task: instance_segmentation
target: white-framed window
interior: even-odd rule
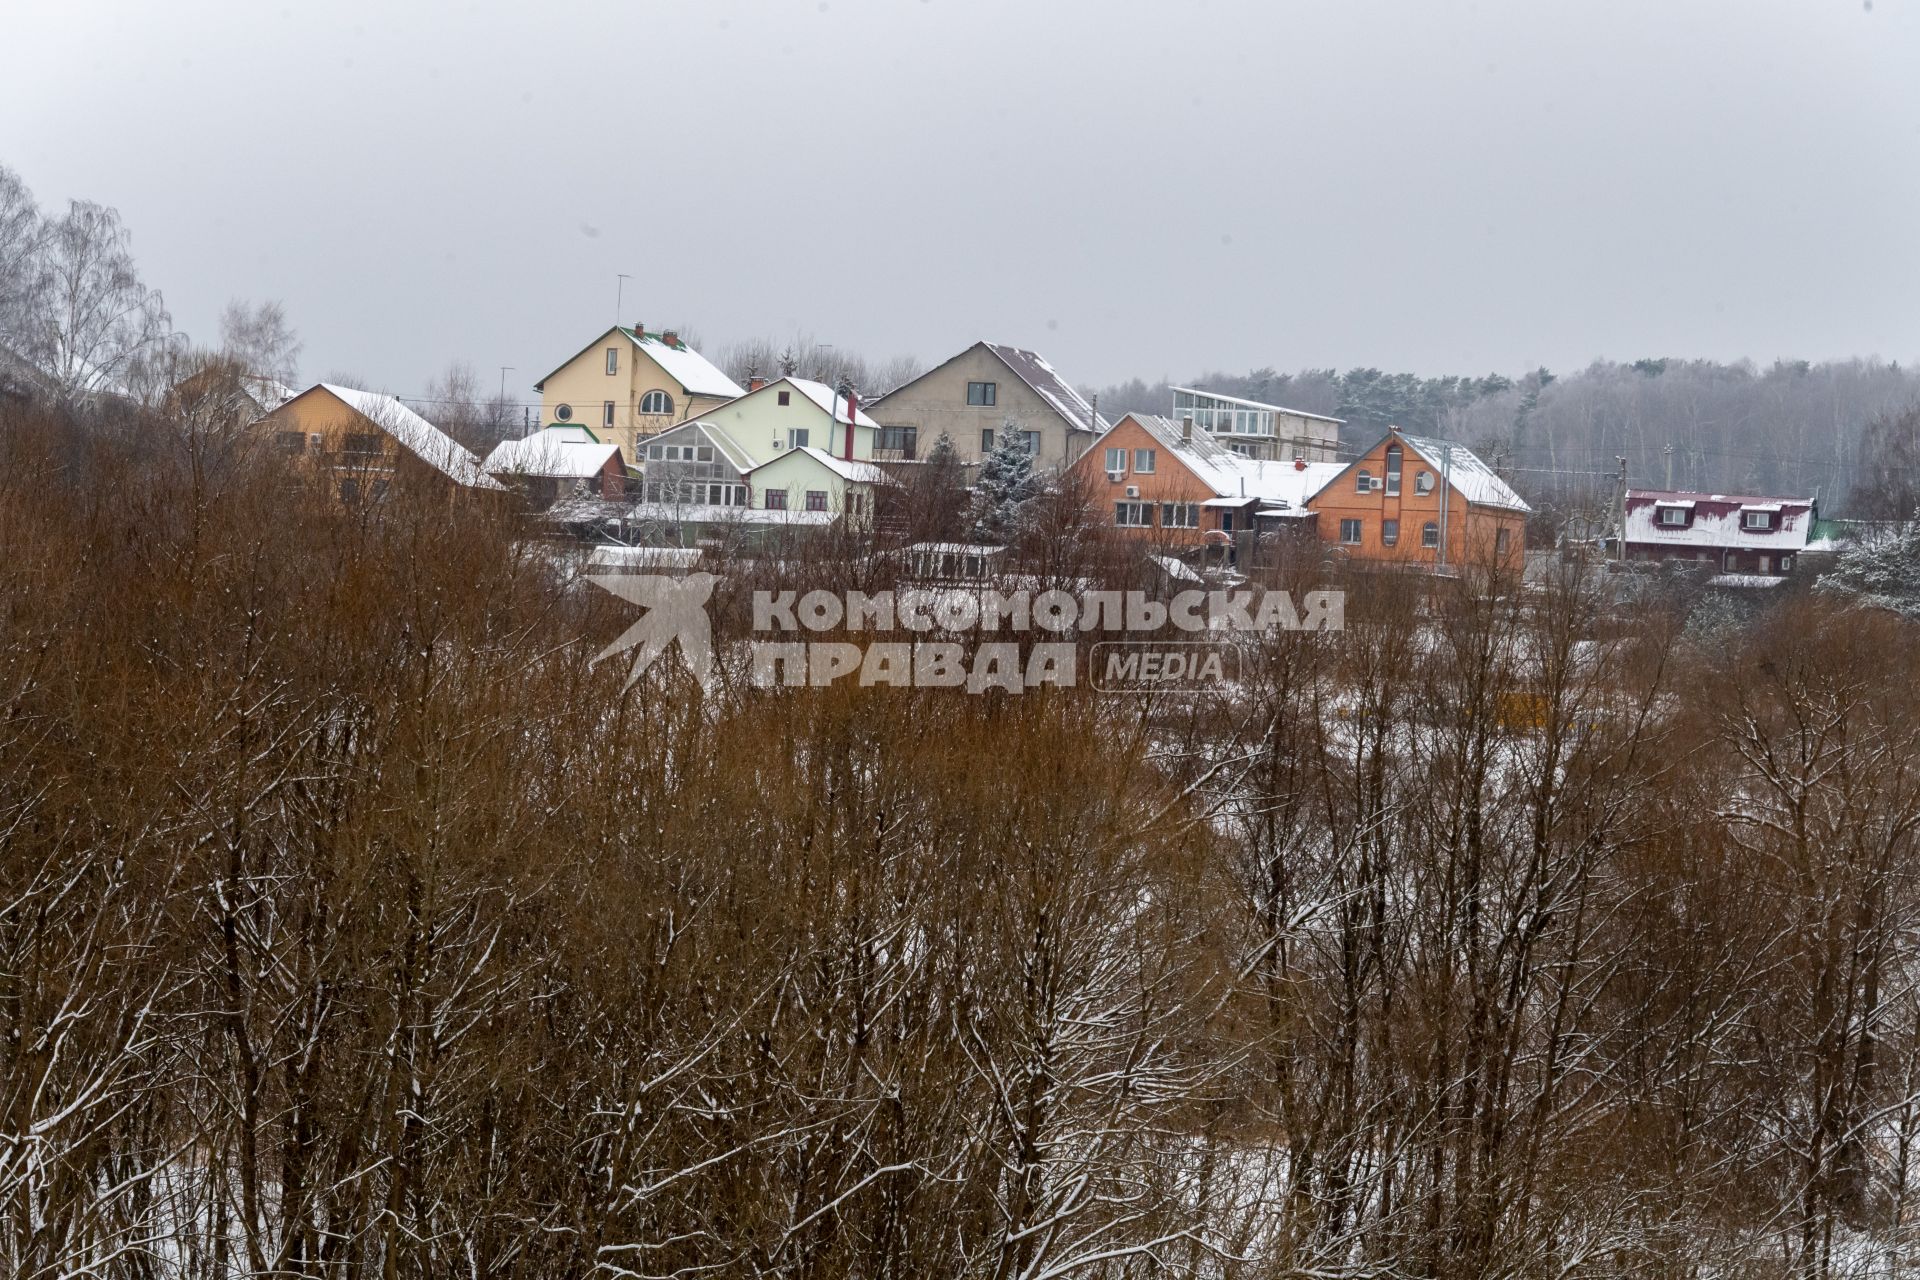
[[[1398,541],[1399,521],[1395,519],[1384,519],[1382,525],[1382,545],[1387,546],[1396,546]]]
[[[1371,472],[1363,467],[1356,472],[1355,493],[1368,493],[1371,489]]]
[[[571,405],[567,403],[561,403],[555,407],[555,416],[558,421],[564,422],[572,420],[573,413]]]
[[[608,347],[605,351],[605,373],[610,376],[617,375],[618,369],[618,347]]]
[[[1744,511],[1742,515],[1742,529],[1763,531],[1772,529],[1774,516],[1773,512],[1759,511]]]
[[[994,406],[997,402],[997,383],[989,381],[969,382],[967,386],[967,403],[971,406]]]
[[[1104,469],[1107,473],[1116,475],[1125,473],[1127,469],[1128,450],[1121,448],[1110,447],[1105,449],[1104,457],[1105,465]]]
[[[1162,503],[1160,521],[1162,528],[1177,528],[1198,529],[1200,506],[1196,503]]]
[[[1152,505],[1144,502],[1130,501],[1123,501],[1115,503],[1115,525],[1119,527],[1152,527]]]
[[[1362,539],[1362,521],[1357,518],[1343,518],[1340,523],[1340,532],[1341,542],[1346,545],[1358,545]]]
[[[1435,486],[1435,475],[1431,472],[1423,470],[1417,473],[1415,481],[1415,490],[1416,494],[1424,495],[1432,492]]]
[[[791,449],[806,447],[809,443],[809,428],[790,428],[787,433],[787,447]]]
[[[610,400],[603,403],[603,426],[610,428],[614,425],[616,402]]]
[[[1791,553],[1784,553],[1779,558],[1779,571],[1783,574],[1789,572],[1792,568],[1794,557]]]
[[[672,396],[665,391],[656,389],[648,392],[642,398],[639,405],[639,412],[645,415],[671,415],[674,409]]]
[[[1400,494],[1403,452],[1399,444],[1389,445],[1385,455],[1386,470],[1385,475],[1385,493],[1391,497]]]
[[[1681,527],[1687,524],[1687,509],[1676,506],[1663,506],[1658,508],[1658,523],[1665,527]]]
[[[1133,450],[1133,470],[1138,473],[1154,473],[1156,469],[1157,457],[1157,450],[1150,448]]]
[[[1428,548],[1437,548],[1439,544],[1439,530],[1436,522],[1428,521],[1423,526],[1422,531],[1421,546]]]

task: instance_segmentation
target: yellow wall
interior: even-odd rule
[[[982,429],[993,429],[996,439],[1009,417],[1023,430],[1040,432],[1037,468],[1056,471],[1073,463],[1095,439],[1093,433],[1072,431],[1056,409],[1028,386],[1011,368],[983,345],[977,345],[960,356],[868,406],[865,411],[883,426],[916,426],[917,455],[924,459],[942,432],[949,436],[960,460],[976,464],[982,459]],[[995,382],[996,402],[992,407],[967,404],[969,382]]]
[[[572,416],[567,422],[589,428],[602,442],[620,444],[628,458],[638,457],[637,442],[726,402],[726,397],[690,394],[624,333],[615,329],[552,374],[542,384],[542,426],[561,421],[556,412],[561,403],[571,406]],[[669,416],[639,414],[638,407],[648,391],[663,390],[673,398],[673,413]],[[614,401],[614,426],[610,431],[603,426],[605,401]],[[606,371],[606,349],[617,351],[617,372],[609,376]]]

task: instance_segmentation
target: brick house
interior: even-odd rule
[[[1525,522],[1531,508],[1483,460],[1463,446],[1447,441],[1415,436],[1393,429],[1357,460],[1346,465],[1308,501],[1318,516],[1320,538],[1356,559],[1437,568],[1495,563],[1503,570],[1516,573],[1523,567]]]
[[[1785,577],[1792,573],[1800,552],[1806,547],[1817,513],[1813,499],[1629,489],[1625,495],[1622,558],[1631,561],[1682,560],[1711,564],[1717,573]]]
[[[1067,470],[1093,499],[1096,509],[1123,535],[1167,546],[1198,546],[1208,541],[1225,542],[1240,533],[1312,520],[1306,499],[1341,469],[1339,464],[1244,457],[1187,418],[1179,422],[1153,415],[1129,413],[1112,426]]]

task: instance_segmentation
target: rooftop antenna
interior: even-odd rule
[[[617,273],[616,308],[616,324],[619,324],[623,309],[623,299],[624,283],[626,279],[631,278],[629,274],[623,273]]]

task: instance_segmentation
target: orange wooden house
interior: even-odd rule
[[[1394,429],[1358,459],[1348,464],[1306,502],[1317,515],[1321,540],[1357,559],[1449,569],[1468,566],[1495,567],[1515,574],[1523,567],[1525,523],[1531,508],[1474,452],[1454,442],[1414,436]]]

